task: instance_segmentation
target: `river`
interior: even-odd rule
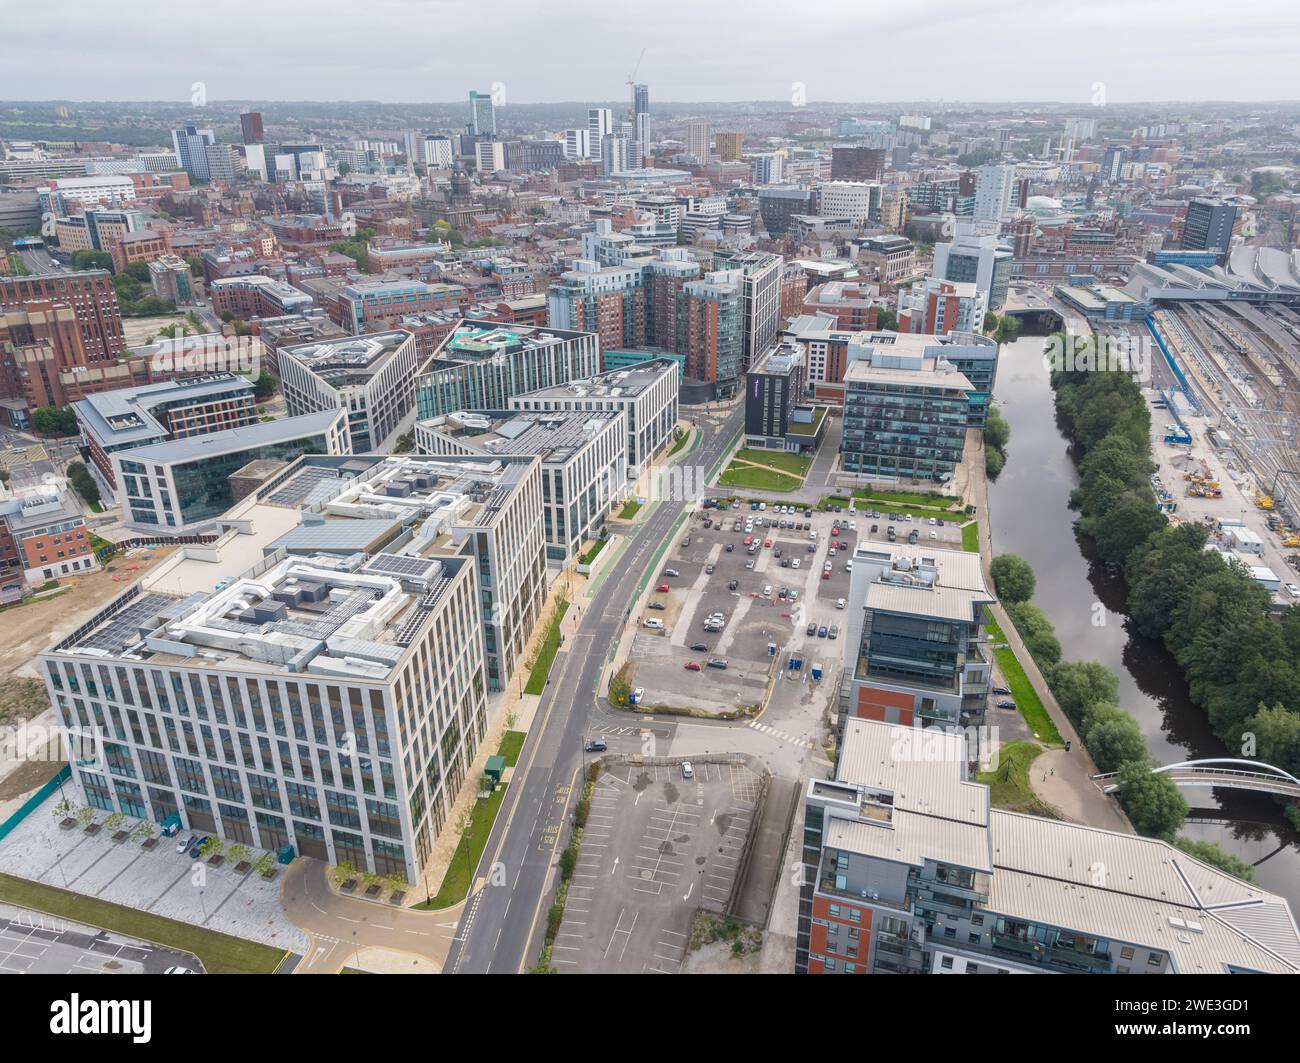
[[[1075,512],[1068,508],[1069,494],[1079,481],[1065,435],[1058,426],[1048,376],[1042,360],[1043,338],[1028,335],[1002,347],[994,398],[1011,429],[1004,471],[988,488],[994,552],[1018,554],[1030,563],[1038,580],[1034,601],[1052,619],[1066,659],[1092,659],[1103,663],[1119,676],[1120,705],[1137,719],[1152,758],[1161,764],[1205,757],[1231,755],[1211,731],[1204,714],[1191,703],[1183,674],[1161,643],[1135,635],[1123,611],[1124,584],[1096,561],[1090,542],[1074,533]],[[1290,828],[1271,798],[1241,792],[1194,789],[1182,791],[1193,807],[1183,834],[1212,842],[1256,866],[1260,885],[1287,898],[1294,912],[1300,913],[1300,835]]]

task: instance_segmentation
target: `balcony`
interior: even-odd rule
[[[1037,942],[1002,934],[993,934],[992,939],[992,951],[1023,962],[1028,962],[1051,967],[1061,967],[1085,973],[1100,973],[1110,970],[1112,960],[1107,956],[1099,956],[1073,949],[1043,945]]]

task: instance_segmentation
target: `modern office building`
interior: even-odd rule
[[[454,153],[451,139],[445,135],[425,135],[420,142],[420,160],[426,166],[431,168],[444,169],[452,167],[454,157]]]
[[[979,555],[959,550],[939,549],[927,544],[863,542],[855,547],[845,626],[845,670],[840,687],[838,711],[841,719],[861,718],[926,727],[937,725],[954,727],[983,724],[990,684],[990,655],[983,626],[986,608],[996,600],[985,583]]]
[[[414,335],[401,329],[279,348],[277,355],[282,390],[289,414],[294,415],[338,409],[347,410],[352,453],[388,450],[414,417],[415,378],[426,361],[418,352]]]
[[[1013,251],[996,236],[977,234],[973,226],[964,223],[957,226],[957,232],[952,242],[935,244],[932,274],[935,279],[960,282],[974,282],[979,290],[986,295],[989,310],[998,311],[1005,305],[1012,269]]]
[[[265,140],[263,117],[259,111],[241,112],[240,117],[242,140],[244,145],[262,144]]]
[[[216,143],[212,129],[200,129],[191,125],[171,131],[175,152],[181,166],[191,178],[199,180],[208,180],[210,176],[207,149],[208,145]]]
[[[1197,860],[1164,841],[992,808],[987,786],[972,781],[964,735],[870,719],[847,719],[832,780],[810,780],[805,794],[802,865],[795,967],[800,974],[920,973],[947,974],[1300,973],[1300,936],[1286,900]]]
[[[751,179],[755,185],[767,185],[780,184],[784,178],[784,155],[777,152],[757,153],[749,157],[751,169]]]
[[[804,215],[815,215],[817,211],[817,197],[814,189],[794,186],[782,187],[764,187],[757,191],[759,215],[767,232],[773,236],[780,236],[789,231],[793,217]]]
[[[447,335],[414,383],[417,418],[423,420],[467,409],[500,409],[508,407],[512,396],[595,376],[599,371],[599,345],[596,333],[523,325],[515,325],[479,319],[466,319]]]
[[[484,136],[495,137],[497,133],[494,102],[491,93],[481,93],[471,90],[469,94],[470,117],[469,130],[473,136]]]
[[[746,368],[761,354],[770,348],[776,337],[779,319],[781,279],[784,261],[780,255],[758,251],[740,251],[720,250],[713,253],[713,270],[738,270],[742,273],[743,328],[744,341],[742,357],[742,368]]]
[[[736,132],[718,132],[714,137],[717,156],[719,162],[732,162],[739,161],[743,154],[743,134]]]
[[[869,337],[846,367],[842,449],[842,470],[876,480],[900,478],[946,481],[961,459],[972,412],[970,381],[939,353],[926,351],[929,345],[901,342],[925,338],[880,332]]]
[[[88,573],[99,568],[81,508],[63,481],[58,481],[14,492],[4,483],[0,483],[0,581],[10,584],[15,573],[21,571],[27,584],[38,585],[61,577]]]
[[[1230,249],[1236,218],[1237,206],[1208,198],[1195,198],[1188,202],[1184,222],[1181,247],[1186,250],[1213,251],[1222,265]]]
[[[880,218],[882,187],[878,182],[833,180],[817,185],[818,214],[835,218],[846,217],[859,227]]]
[[[745,408],[745,447],[815,453],[826,428],[828,410],[823,406],[814,406],[805,399],[803,352],[796,346],[782,343],[760,358],[746,373]]]
[[[834,145],[832,149],[831,180],[882,182],[890,154],[887,149],[853,145]]]
[[[62,724],[95,737],[74,768],[72,784],[89,806],[156,821],[178,814],[187,828],[272,851],[290,844],[298,854],[417,881],[486,733],[488,675],[510,673],[484,659],[487,640],[495,640],[512,669],[541,608],[544,578],[539,469],[536,458],[308,457],[298,460],[233,507],[216,542],[180,548],[42,657],[42,670]]]
[[[631,162],[632,140],[623,136],[608,134],[601,138],[600,157],[604,176],[611,176],[624,173],[632,168]]]
[[[583,127],[564,130],[564,146],[563,150],[564,158],[571,160],[579,160],[591,158],[591,138],[588,130]]]
[[[223,516],[235,501],[229,477],[252,461],[290,461],[305,454],[351,454],[346,411],[336,410],[289,417],[213,433],[120,450],[112,454],[113,480],[123,523],[152,533],[187,534],[207,528]]]
[[[460,411],[415,423],[416,451],[423,454],[457,454],[490,458],[504,454],[534,455],[541,459],[541,489],[547,560],[562,565],[577,557],[585,543],[598,537],[611,508],[625,498],[628,476],[626,415],[620,410],[551,410],[535,412],[514,409]]]
[[[992,164],[979,167],[976,172],[976,182],[974,216],[976,220],[999,222],[1010,212],[1015,181],[1015,167],[1010,165]]]
[[[602,149],[603,139],[613,133],[613,114],[611,109],[605,108],[592,108],[588,110],[587,127],[587,136],[588,158],[598,161],[602,159]]]
[[[710,162],[710,125],[707,121],[699,120],[687,122],[686,153],[696,159],[701,163],[706,164]]]
[[[253,383],[247,378],[226,373],[215,373],[136,387],[130,387],[96,393],[72,404],[82,442],[93,468],[112,496],[117,488],[112,456],[120,451],[244,427],[257,423]]]
[[[627,355],[627,365],[588,377],[512,396],[508,402],[512,409],[528,411],[610,411],[623,413],[627,431],[626,464],[628,480],[634,480],[647,470],[654,457],[673,440],[678,417],[681,369],[677,359],[651,356],[644,352],[619,352]]]

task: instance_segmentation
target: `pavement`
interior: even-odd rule
[[[446,966],[449,972],[514,973],[536,961],[533,939],[541,908],[554,879],[555,863],[583,760],[583,741],[589,729],[620,718],[597,706],[597,695],[612,643],[629,626],[629,604],[639,598],[643,575],[665,547],[687,509],[685,501],[663,500],[651,505],[642,520],[629,531],[629,541],[615,569],[610,569],[582,611],[582,622],[559,656],[482,859]],[[701,431],[700,443],[678,457],[710,470],[731,450],[744,418],[739,403],[695,415]]]
[[[461,905],[437,912],[422,912],[385,902],[341,895],[331,888],[328,878],[329,868],[323,861],[300,857],[287,868],[280,887],[280,898],[286,916],[305,931],[308,941],[294,974],[335,974],[345,966],[405,973],[434,973],[442,970],[456,930]]]

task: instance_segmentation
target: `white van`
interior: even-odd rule
[[[664,625],[663,621],[657,618],[647,618],[642,621],[644,628],[657,629],[663,629]]]

